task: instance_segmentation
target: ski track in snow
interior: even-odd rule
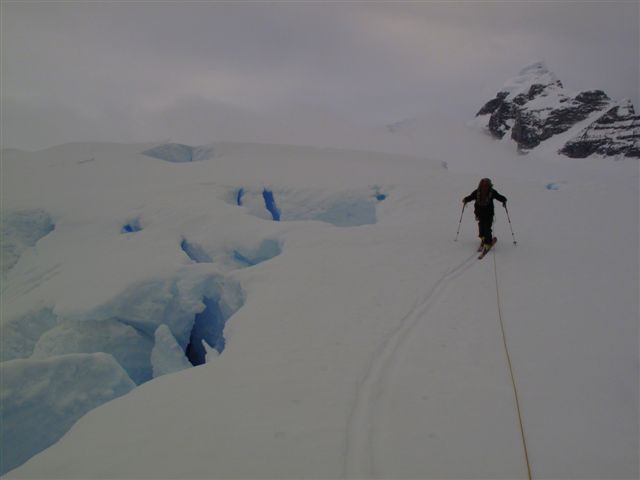
[[[389,367],[393,365],[409,334],[426,315],[441,295],[445,292],[448,285],[475,264],[478,255],[474,253],[463,261],[447,271],[427,292],[424,296],[415,302],[411,309],[400,321],[398,327],[383,340],[381,347],[370,362],[362,381],[358,385],[354,405],[348,418],[344,473],[343,478],[376,478],[375,459],[373,454],[374,406],[381,393],[385,388]]]

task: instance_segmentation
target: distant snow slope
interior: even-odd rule
[[[176,152],[163,145],[68,144],[36,153],[15,152],[3,165],[3,218],[25,211],[46,212],[56,229],[26,246],[7,273],[2,296],[2,349],[11,352],[11,362],[56,362],[101,353],[139,386],[83,416],[62,439],[8,474],[6,478],[363,478],[519,478],[525,475],[520,433],[498,320],[495,269],[534,475],[539,478],[630,478],[638,475],[638,302],[638,162],[614,162],[514,156],[510,148],[470,135],[449,150],[432,136],[432,160],[379,153],[278,145],[217,143],[203,148],[216,154],[197,162],[169,162],[142,152]],[[476,227],[470,211],[465,212],[459,242],[453,242],[461,208],[460,199],[474,189],[480,175],[489,175],[507,198],[518,245],[513,245],[503,209],[497,207],[495,257],[476,260]],[[3,430],[27,411],[11,407],[41,377],[29,375],[16,383],[3,382]],[[52,374],[48,382],[66,382],[58,389],[44,387],[32,401],[55,405],[62,390],[80,392],[88,384]],[[21,453],[37,454],[43,425],[25,424]],[[4,471],[26,459],[3,448]],[[69,428],[60,421],[46,432],[55,442]],[[394,141],[412,141],[405,124],[393,134]],[[82,413],[65,416],[70,425]]]

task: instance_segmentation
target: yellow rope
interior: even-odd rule
[[[520,429],[526,464],[528,475],[528,479],[532,480],[532,475],[524,429],[518,393],[517,389],[510,355],[507,343],[503,320],[499,290],[496,259],[494,249],[493,253],[495,282],[496,286],[496,291],[498,310],[499,319],[506,356],[512,383]]]

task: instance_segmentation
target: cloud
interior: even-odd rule
[[[3,105],[5,142],[7,146],[24,147],[90,138],[129,141],[170,135],[168,118],[178,119],[181,126],[191,118],[218,122],[220,110],[231,120],[244,115],[250,120],[233,123],[255,135],[254,119],[282,117],[281,112],[296,112],[300,120],[320,115],[299,113],[307,109],[361,123],[382,124],[430,112],[468,118],[512,76],[531,60],[544,59],[570,89],[602,88],[614,98],[631,97],[638,108],[638,3],[632,2],[583,3],[561,2],[290,3],[286,2],[4,2],[2,6]]]

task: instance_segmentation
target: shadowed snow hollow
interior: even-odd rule
[[[214,157],[214,147],[194,147],[182,144],[168,143],[170,144],[164,144],[142,152],[142,154],[169,162],[174,163],[181,163],[194,162],[208,160]]]
[[[234,269],[254,266],[271,259],[281,254],[282,248],[279,241],[272,239],[265,239],[258,244],[248,245],[248,244],[232,246],[222,249],[183,238],[180,245],[181,249],[189,258],[193,263],[215,263],[222,268],[227,268]]]

